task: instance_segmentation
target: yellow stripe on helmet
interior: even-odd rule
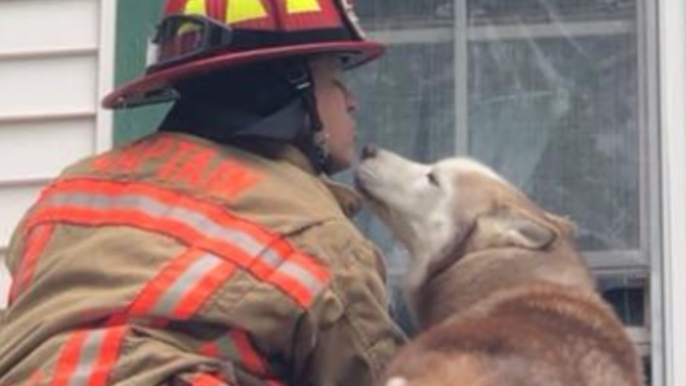
[[[315,12],[319,12],[322,10],[320,5],[317,0],[287,0],[287,10],[288,14],[293,14]]]
[[[206,1],[204,0],[188,0],[184,9],[184,14],[189,15],[196,15],[207,16]]]
[[[184,15],[194,15],[207,16],[206,9],[206,4],[205,0],[188,0],[185,6],[184,11]],[[180,27],[177,33],[180,35],[197,31],[198,27],[192,24],[188,23]]]
[[[227,5],[226,24],[232,24],[250,20],[259,19],[268,16],[267,12],[260,0],[229,0]]]

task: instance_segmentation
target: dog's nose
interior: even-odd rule
[[[373,158],[377,156],[378,152],[378,148],[374,145],[368,144],[363,147],[362,152],[362,158],[363,160]]]

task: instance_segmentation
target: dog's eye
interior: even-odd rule
[[[430,184],[435,185],[433,186],[439,187],[440,185],[438,180],[436,176],[433,172],[431,172],[427,174],[427,178]]]

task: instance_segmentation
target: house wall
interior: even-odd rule
[[[15,226],[41,190],[63,167],[79,159],[109,147],[112,141],[110,113],[99,109],[99,101],[103,93],[112,86],[112,23],[114,19],[115,0],[8,0],[0,2],[0,259],[4,260],[4,254]],[[0,265],[0,309],[5,305],[9,283],[9,278],[3,264]]]

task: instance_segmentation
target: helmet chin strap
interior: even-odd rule
[[[287,79],[291,85],[301,92],[300,96],[307,115],[307,122],[301,137],[296,141],[296,145],[304,152],[318,172],[322,172],[330,175],[332,170],[331,160],[328,148],[327,139],[319,113],[313,76],[310,68],[306,61],[295,61],[294,63],[287,66],[286,70]]]
[[[258,137],[283,142],[292,143],[301,150],[310,161],[317,173],[331,174],[332,170],[330,155],[328,149],[327,138],[319,115],[313,78],[309,66],[303,61],[286,64],[285,70],[286,79],[298,91],[299,97],[281,109],[269,116],[235,131],[229,135],[234,138]]]

